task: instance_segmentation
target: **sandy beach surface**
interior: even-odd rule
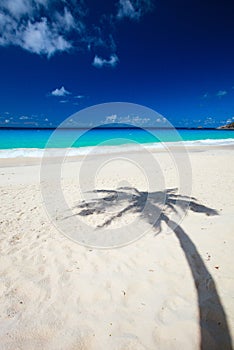
[[[99,198],[95,198],[96,193],[90,193],[88,205],[82,202],[82,194],[77,187],[77,173],[82,165],[82,158],[67,163],[61,175],[64,195],[75,216],[95,229],[97,226],[109,229],[120,228],[130,222],[137,232],[148,228],[147,233],[134,242],[115,249],[99,249],[83,246],[66,237],[56,228],[47,214],[40,188],[40,164],[35,160],[20,159],[0,160],[0,195],[1,200],[0,221],[0,350],[30,349],[63,350],[98,350],[102,349],[119,350],[167,350],[176,349],[185,350],[212,349],[231,350],[234,337],[234,199],[234,147],[205,147],[191,150],[189,154],[192,171],[192,199],[185,216],[178,226],[170,231],[169,213],[184,201],[190,200],[174,190],[177,186],[175,168],[164,152],[152,153],[163,172],[164,184],[156,185],[152,193],[165,194],[167,200],[156,226],[149,218],[156,206],[156,197],[152,195],[149,211],[142,216],[140,211],[147,188],[147,182],[144,177],[121,159],[115,165],[111,163],[99,171],[96,181],[96,189],[100,190]],[[86,159],[87,187],[92,166]],[[45,184],[49,192],[53,185],[52,181]],[[123,195],[116,204],[116,193]],[[119,175],[115,168],[124,170]],[[108,212],[108,205],[114,209]],[[128,210],[120,211],[129,205]]]

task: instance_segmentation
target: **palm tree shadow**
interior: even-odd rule
[[[180,225],[176,222],[170,219],[170,214],[185,214],[187,210],[193,211],[211,216],[218,215],[217,211],[198,203],[195,198],[177,194],[176,189],[168,189],[160,192],[149,192],[139,191],[135,188],[125,187],[121,187],[116,190],[97,190],[93,193],[100,196],[87,202],[82,202],[75,207],[80,211],[74,215],[87,216],[97,214],[106,214],[106,220],[96,228],[104,228],[119,218],[129,213],[138,213],[140,217],[153,227],[157,234],[162,231],[162,224],[165,223],[169,229],[173,231],[177,238],[183,251],[191,272],[196,290],[199,310],[200,334],[200,349],[205,350],[213,349],[222,350],[232,350],[232,343],[225,312],[220,299],[214,280],[205,265],[195,245]],[[107,210],[111,208],[116,208],[116,204],[120,209],[111,213]],[[161,213],[155,221],[155,213]]]

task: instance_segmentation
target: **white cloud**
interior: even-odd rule
[[[72,20],[69,19],[68,12],[64,13],[64,24],[61,19],[56,24],[52,22],[46,17],[42,17],[35,19],[33,15],[29,17],[30,11],[31,13],[30,1],[28,1],[28,7],[26,6],[26,2],[20,2],[21,7],[10,6],[8,14],[4,13],[0,13],[0,45],[3,46],[13,45],[18,46],[28,51],[36,54],[45,55],[49,57],[60,51],[67,51],[72,48],[72,44],[67,40],[63,34],[64,28],[69,25],[68,22]],[[15,4],[19,4],[19,0],[17,0]],[[10,9],[14,7],[14,12]],[[28,9],[28,11],[23,10]],[[1,4],[0,9],[1,11]]]
[[[104,59],[96,55],[94,58],[93,62],[93,66],[97,67],[98,68],[102,68],[103,66],[110,67],[115,67],[117,64],[119,60],[116,54],[112,54],[109,60]]]
[[[32,4],[33,6],[32,1],[28,0],[2,0],[2,8],[9,11],[9,13],[11,13],[14,18],[18,18],[23,15],[27,14],[32,13],[33,9]]]
[[[216,122],[216,118],[214,117],[206,117],[203,123],[205,124],[203,125],[209,125],[210,127],[214,125]]]
[[[76,28],[76,23],[74,18],[69,10],[65,7],[64,9],[64,13],[63,14],[57,13],[56,12],[55,17],[58,24],[59,22],[59,27],[63,27],[64,30],[69,31]]]
[[[44,55],[49,58],[59,52],[65,52],[73,50],[87,50],[95,53],[96,47],[103,47],[111,53],[116,52],[116,45],[112,35],[115,30],[119,20],[126,17],[137,20],[152,9],[153,0],[118,0],[117,14],[114,0],[113,2],[113,11],[107,15],[102,13],[94,23],[92,20],[89,9],[85,0],[80,1],[70,0],[0,0],[0,46],[7,46],[11,45],[18,46],[32,53],[40,55]],[[98,67],[107,66],[115,66],[118,60],[116,55],[112,54],[109,60],[104,60],[96,55],[93,64]]]
[[[110,115],[112,116],[107,116],[105,119],[105,123],[112,123],[116,122],[117,116],[118,115]]]
[[[22,116],[18,118],[21,120],[26,120],[30,118],[27,116]]]
[[[145,124],[150,121],[150,118],[142,117],[144,118],[137,116],[135,117],[133,117],[132,120],[131,120],[133,124],[141,125]]]
[[[120,0],[119,3],[119,7],[117,15],[117,18],[121,19],[125,17],[133,18],[135,19],[139,19],[139,17],[140,13],[134,9],[134,8],[130,0]]]
[[[203,99],[207,99],[209,96],[208,92],[207,94],[206,92],[202,97]]]
[[[131,124],[137,126],[142,126],[146,124],[150,121],[150,118],[146,117],[134,116],[129,115],[123,116],[117,116],[116,114],[112,114],[114,115],[107,116],[103,122],[104,124],[109,123],[116,123],[127,124]]]
[[[30,52],[50,57],[56,53],[70,50],[73,46],[70,36],[73,32],[77,35],[82,35],[83,39],[85,37],[84,33],[80,33],[86,28],[82,23],[83,15],[81,7],[83,5],[73,5],[73,11],[76,15],[76,19],[66,7],[61,6],[60,10],[54,10],[56,2],[61,3],[57,0],[52,1],[44,0],[3,0],[0,4],[0,45],[3,46],[13,45],[18,46]],[[80,39],[79,43],[82,43]]]
[[[216,95],[218,97],[222,97],[226,95],[227,95],[227,91],[223,90],[219,90]]]
[[[128,116],[118,118],[118,122],[121,123],[132,124],[136,126],[142,126],[147,124],[150,120],[150,118],[137,116],[133,116],[127,115]]]
[[[71,94],[71,93],[64,88],[64,87],[63,85],[60,89],[58,88],[57,88],[51,92],[51,95],[54,96],[58,97],[65,96]]]
[[[138,20],[146,13],[152,10],[153,6],[153,1],[149,0],[119,0],[118,6],[117,19],[129,18],[134,20]]]
[[[74,98],[79,99],[81,99],[85,97],[84,95],[76,95],[78,96],[74,96]]]
[[[31,52],[38,54],[44,54],[50,57],[57,51],[66,51],[71,48],[71,44],[55,31],[51,30],[48,25],[46,18],[42,18],[40,22],[34,23],[28,22],[27,27],[23,29],[21,36],[22,41],[21,46],[25,49]]]

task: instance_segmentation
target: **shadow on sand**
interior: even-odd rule
[[[159,234],[162,230],[162,223],[164,223],[173,231],[177,238],[183,251],[191,272],[194,282],[197,294],[199,312],[200,330],[200,349],[205,350],[232,350],[232,343],[226,317],[215,283],[211,275],[208,271],[195,245],[181,226],[169,218],[169,213],[179,211],[184,212],[189,210],[211,216],[218,215],[217,211],[200,204],[192,197],[182,196],[176,193],[176,189],[169,189],[162,192],[141,192],[134,188],[126,187],[122,187],[115,190],[95,190],[94,196],[98,194],[100,197],[87,202],[82,202],[76,207],[80,212],[76,215],[87,216],[94,214],[103,214],[112,207],[118,205],[121,209],[113,214],[107,213],[108,218],[98,227],[102,228],[109,225],[115,220],[129,213],[139,213],[140,218],[148,222]],[[160,210],[162,213],[155,223],[155,214]],[[145,206],[147,200],[147,210],[143,210]]]

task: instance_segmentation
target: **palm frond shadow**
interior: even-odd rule
[[[188,210],[204,214],[209,216],[218,215],[216,210],[205,206],[201,204],[193,197],[184,196],[177,194],[177,189],[168,189],[160,192],[149,192],[139,191],[135,188],[125,187],[121,187],[116,190],[95,190],[92,195],[99,195],[99,197],[86,202],[82,202],[75,207],[80,211],[74,215],[87,216],[97,214],[106,214],[107,218],[96,228],[104,228],[119,218],[128,213],[138,213],[143,221],[144,220],[156,230],[157,234],[162,231],[162,224],[164,223],[173,231],[179,242],[184,254],[192,275],[197,294],[199,312],[200,332],[200,349],[205,350],[223,349],[228,350],[232,349],[232,342],[225,313],[214,281],[211,275],[207,269],[196,247],[188,235],[178,223],[170,219],[170,213],[184,213]],[[115,208],[117,204],[120,209],[118,211],[108,212],[111,207]],[[159,212],[161,213],[157,220],[155,220],[155,214]]]
[[[159,211],[165,213],[169,211],[184,214],[188,209],[195,212],[203,213],[207,215],[218,215],[217,211],[198,203],[194,197],[183,196],[177,194],[177,189],[175,188],[164,191],[153,192],[139,191],[135,188],[129,187],[121,187],[116,190],[96,190],[91,193],[100,195],[103,197],[95,198],[89,201],[83,201],[75,207],[81,210],[77,215],[84,216],[88,216],[94,214],[106,214],[109,218],[97,227],[101,228],[106,227],[123,215],[129,213],[137,213],[146,221],[156,229],[156,228],[161,232],[161,224],[163,220],[155,220],[155,213]],[[108,215],[108,209],[113,208],[117,205],[123,208],[117,212],[114,210],[114,215]]]

